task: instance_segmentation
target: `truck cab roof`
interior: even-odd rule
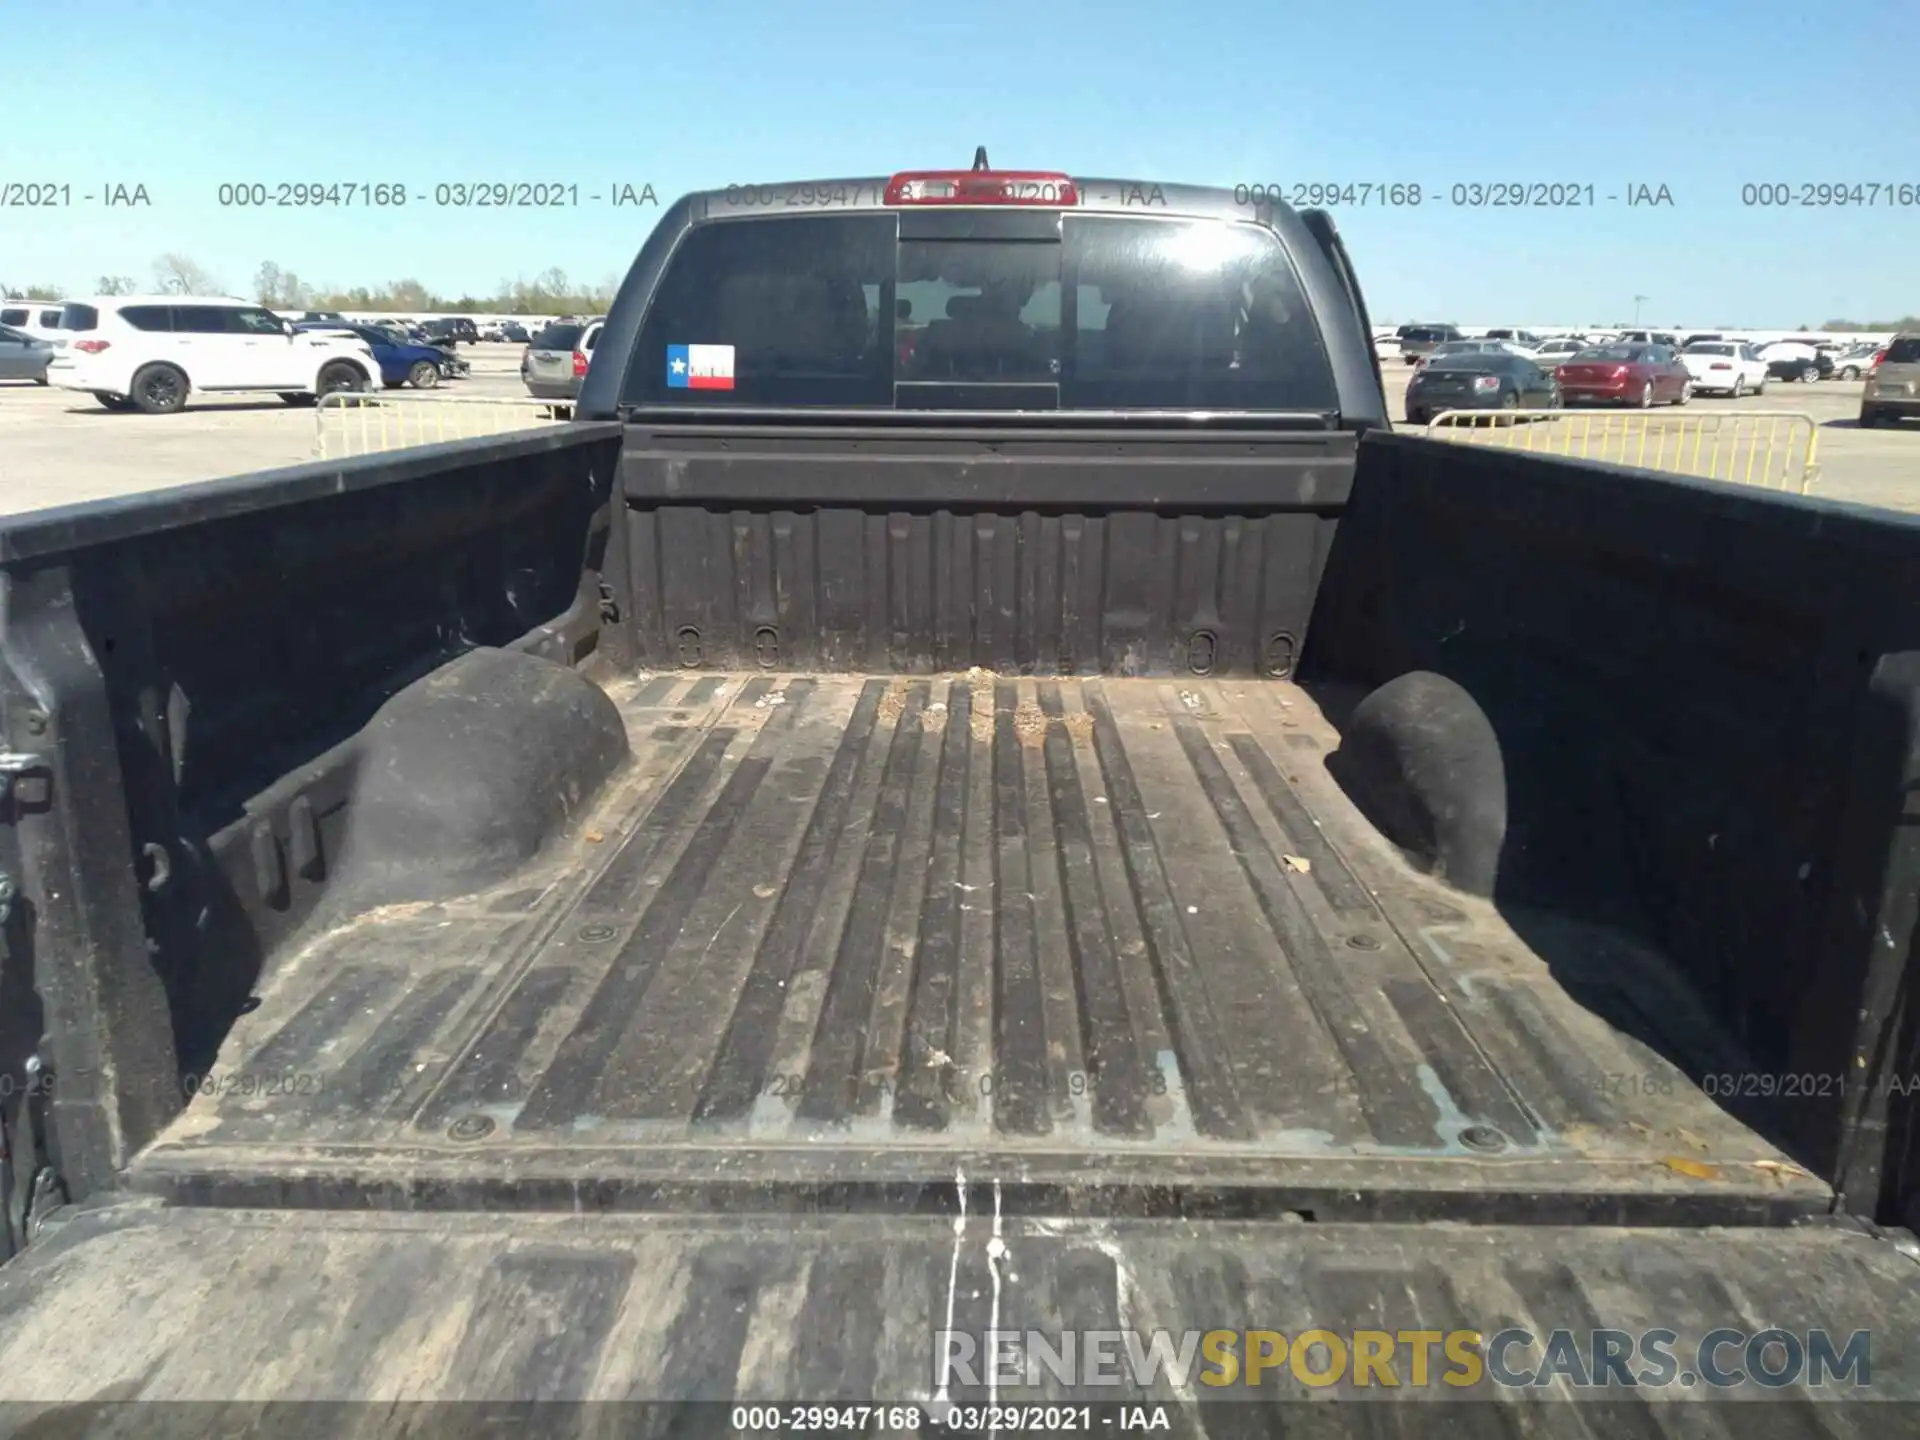
[[[1012,197],[976,207],[956,201],[936,201],[938,208],[1019,209],[1060,209],[1083,213],[1138,214],[1145,212],[1183,218],[1245,221],[1286,206],[1259,192],[1238,198],[1235,189],[1111,177],[1044,175],[1039,172],[1013,172],[1022,177],[1007,180]],[[888,188],[904,176],[965,175],[966,171],[910,171],[893,174],[822,179],[751,182],[692,192],[681,201],[701,206],[701,218],[737,217],[749,213],[765,217],[802,211],[899,211],[913,206],[913,201],[887,201]],[[1073,186],[1070,203],[1057,203],[1062,182]]]

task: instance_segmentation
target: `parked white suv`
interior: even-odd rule
[[[57,329],[65,301],[50,301],[0,300],[0,324],[25,333],[37,339],[51,339]]]
[[[58,329],[66,302],[0,300],[0,325],[20,332],[56,350],[64,348],[68,338]],[[48,383],[43,375],[41,383]]]
[[[357,337],[293,331],[290,325],[265,307],[239,299],[165,296],[98,296],[68,302],[62,311],[61,335],[68,343],[58,351],[47,372],[50,383],[65,389],[90,392],[107,408],[158,414],[179,411],[190,393],[276,393],[289,404],[312,404],[318,394],[376,388],[381,372],[369,346]]]

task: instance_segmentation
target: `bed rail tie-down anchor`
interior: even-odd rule
[[[5,1204],[5,1230],[10,1249],[17,1251],[39,1236],[47,1219],[66,1204],[68,1197],[64,1182],[51,1164],[46,1105],[53,1086],[53,1070],[39,1054],[30,1054],[23,1063],[24,1093],[8,1124],[0,1126],[0,1158],[4,1163],[7,1184],[0,1202]]]
[[[0,751],[0,799],[12,800],[16,805],[37,808],[49,803],[51,788],[51,768],[43,755],[26,752]]]

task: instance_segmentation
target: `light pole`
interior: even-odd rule
[[[1640,308],[1643,302],[1649,298],[1643,295],[1636,295],[1633,297],[1635,302],[1634,323],[1637,329],[1640,318]]]

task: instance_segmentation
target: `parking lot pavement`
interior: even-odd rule
[[[288,406],[274,397],[195,397],[177,414],[156,416],[106,411],[90,395],[22,382],[0,382],[0,515],[308,462],[314,458],[316,419],[314,409]],[[459,354],[472,365],[472,375],[425,393],[477,398],[525,397],[517,369],[521,346],[484,345],[461,346]]]
[[[0,382],[0,515],[306,462],[314,456],[316,422],[313,410],[289,407],[275,399],[193,399],[183,412],[167,416],[109,413],[87,395],[14,382]],[[1735,408],[1813,415],[1820,427],[1816,495],[1920,512],[1920,423],[1863,431],[1856,424],[1862,384],[1830,381],[1811,384],[1771,383],[1763,396],[1733,401],[1698,396],[1685,410],[1669,409],[1665,414],[1690,416]],[[441,394],[476,398],[524,397],[518,374],[519,346],[480,344],[459,350],[474,368],[471,377],[443,385]],[[1390,415],[1401,421],[1409,366],[1383,363]]]

